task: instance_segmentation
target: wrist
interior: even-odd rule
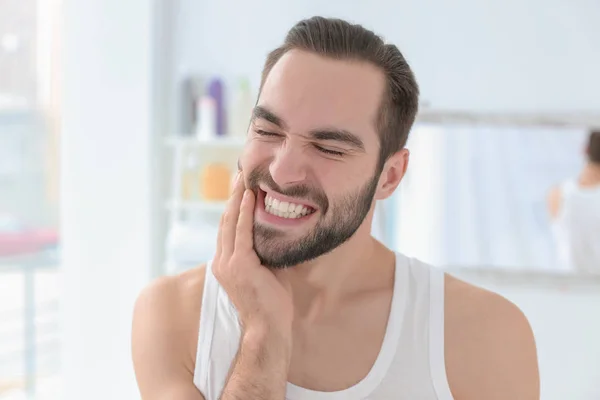
[[[292,342],[292,336],[291,329],[287,330],[277,329],[264,325],[252,325],[244,328],[242,335],[242,344],[249,350],[262,353],[266,350],[270,353],[275,353],[280,355],[278,356],[291,356]]]

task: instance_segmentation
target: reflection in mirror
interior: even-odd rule
[[[476,123],[420,123],[415,126],[408,147],[411,151],[411,164],[397,200],[397,215],[398,233],[395,241],[400,250],[435,264],[451,267],[472,267],[577,273],[577,266],[564,262],[558,251],[556,229],[548,209],[548,197],[554,187],[578,180],[587,163],[585,151],[589,130],[585,127]],[[596,217],[600,210],[588,210]],[[600,246],[600,237],[596,243]]]

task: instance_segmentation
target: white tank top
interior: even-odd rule
[[[453,400],[446,377],[444,354],[444,273],[440,270],[397,253],[393,295],[389,318],[381,350],[370,372],[358,383],[348,389],[332,392],[320,392],[303,388],[287,382],[286,400],[377,400],[381,399],[432,400]],[[201,313],[198,346],[194,376],[194,383],[207,400],[218,400],[239,346],[240,329],[235,308],[213,274],[209,262],[207,266]]]
[[[567,181],[561,187],[562,204],[558,215],[553,224],[553,229],[559,257],[559,261],[564,268],[581,272],[600,274],[600,186],[588,188],[581,188],[576,181]]]

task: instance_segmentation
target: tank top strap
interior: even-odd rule
[[[446,275],[444,271],[433,266],[429,266],[430,271],[429,336],[429,362],[433,386],[439,400],[453,400],[446,372],[445,353],[445,279]]]
[[[194,383],[203,395],[210,397],[211,387],[207,379],[209,368],[210,357],[215,326],[215,321],[217,314],[218,294],[220,286],[212,271],[212,260],[206,263],[204,289],[203,289],[198,338],[194,376]]]

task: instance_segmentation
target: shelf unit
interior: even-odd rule
[[[186,225],[193,217],[212,222],[218,222],[220,216],[225,210],[226,201],[207,201],[183,198],[183,179],[186,168],[186,159],[192,154],[199,162],[197,183],[200,187],[200,172],[205,165],[212,162],[222,162],[231,165],[233,175],[236,162],[246,142],[244,137],[230,137],[216,138],[209,140],[200,140],[192,136],[171,136],[164,139],[165,145],[172,153],[171,192],[165,205],[168,215],[168,230],[169,234],[179,226]],[[168,273],[176,272],[177,261],[171,259],[167,250],[167,258],[164,262]]]
[[[245,143],[245,139],[241,138],[217,138],[210,140],[199,140],[193,137],[170,137],[165,140],[166,145],[172,148],[173,152],[173,162],[171,188],[171,197],[167,202],[166,206],[170,213],[170,218],[171,224],[178,222],[180,211],[205,212],[220,213],[224,211],[225,202],[213,201],[187,200],[182,198],[182,180],[186,153],[196,153],[199,159],[206,159],[207,151],[214,159],[215,153],[226,152],[229,158],[238,156],[241,152]]]

